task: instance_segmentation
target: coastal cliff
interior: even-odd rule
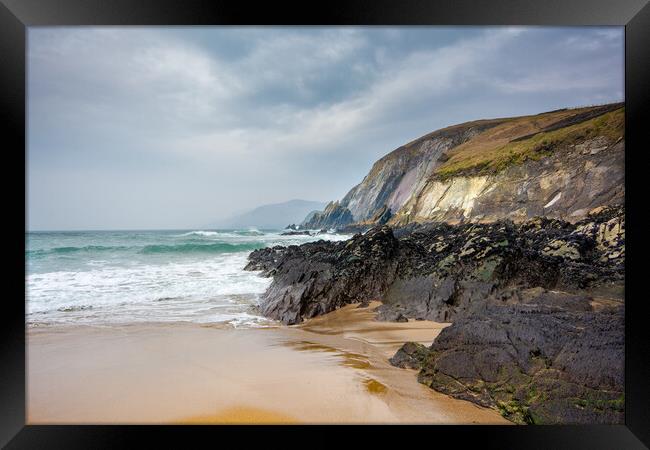
[[[365,179],[339,202],[331,202],[323,212],[314,214],[304,228],[332,228],[357,234],[345,242],[318,241],[296,246],[264,248],[251,253],[246,270],[258,270],[273,281],[259,302],[262,315],[293,325],[354,302],[365,308],[371,300],[383,302],[375,311],[377,320],[398,322],[421,320],[450,323],[429,347],[409,341],[389,361],[395,366],[419,370],[418,381],[440,392],[498,410],[505,417],[517,423],[624,423],[623,361],[624,357],[625,210],[624,205],[624,109],[621,103],[596,107],[562,110],[526,117],[478,121],[439,130],[402,147],[379,160]]]
[[[543,215],[573,222],[581,219],[594,207],[623,204],[624,194],[624,107],[621,103],[586,108],[566,109],[530,116],[469,122],[433,132],[395,150],[376,162],[366,177],[336,204],[337,214],[328,219],[327,211],[320,216],[319,227],[344,229],[346,225],[365,225],[366,229],[373,224],[372,219],[382,208],[391,211],[389,225],[400,226],[415,222],[445,221],[450,223],[487,222],[505,218],[520,221]],[[343,215],[347,216],[345,222],[338,219]],[[304,223],[305,229],[314,224]]]

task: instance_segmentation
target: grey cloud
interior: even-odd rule
[[[296,198],[323,200],[339,198],[363,177],[373,162],[392,149],[431,130],[467,120],[534,113],[561,107],[623,100],[623,28],[342,27],[290,28],[268,27],[110,28],[30,28],[28,46],[28,182],[29,227],[34,228],[161,228],[194,227],[249,207]]]

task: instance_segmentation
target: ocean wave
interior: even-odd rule
[[[68,255],[80,253],[106,252],[117,251],[131,251],[143,254],[174,253],[228,253],[248,251],[252,251],[265,246],[266,244],[262,242],[253,242],[231,243],[222,242],[200,243],[197,242],[193,243],[171,244],[156,244],[141,246],[101,246],[93,245],[78,247],[58,247],[47,249],[30,250],[26,251],[26,255],[31,258],[38,258],[55,255]]]
[[[56,254],[67,254],[83,252],[100,252],[120,250],[126,250],[131,247],[125,246],[107,246],[87,245],[89,246],[75,247],[72,246],[58,247],[47,249],[29,250],[25,252],[29,256],[42,256]]]
[[[256,228],[248,228],[250,229],[242,230],[243,229],[237,230],[233,230],[229,234],[233,236],[264,236],[268,233],[261,231]]]
[[[73,239],[62,233],[28,239],[26,286],[27,323],[71,323],[105,324],[143,322],[185,321],[201,323],[229,323],[233,326],[262,326],[264,322],[253,308],[272,281],[256,272],[244,271],[250,251],[272,245],[296,245],[322,238],[336,240],[346,238],[340,235],[300,236],[282,236],[280,230],[242,228],[225,230],[194,230],[115,232],[89,232]]]
[[[268,234],[255,228],[251,228],[244,230],[231,230],[209,231],[202,230],[190,231],[185,233],[174,235],[172,236],[176,237],[210,237],[229,238],[241,236],[263,236]]]
[[[147,254],[170,253],[226,253],[250,251],[264,247],[264,243],[258,242],[256,243],[221,243],[201,244],[185,243],[187,244],[169,245],[162,244],[154,245],[148,245],[142,248],[138,253]]]
[[[198,231],[192,231],[178,235],[174,235],[177,237],[198,236],[202,236],[206,237],[213,236],[217,236],[222,234],[216,231],[204,231],[200,230]]]

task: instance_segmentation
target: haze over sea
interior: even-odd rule
[[[259,298],[271,281],[255,272],[243,271],[248,255],[252,250],[269,246],[299,244],[320,239],[343,240],[350,236],[330,234],[320,234],[316,236],[282,236],[280,230],[239,229],[235,230],[93,231],[26,232],[26,248],[27,322],[29,326],[72,324],[108,325],[129,323],[186,321],[204,323],[226,323],[236,326],[258,326],[270,323],[254,311]]]

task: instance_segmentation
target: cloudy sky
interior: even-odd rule
[[[298,198],[324,201],[339,199],[364,177],[375,160],[397,147],[437,128],[476,119],[521,115],[568,107],[624,100],[624,36],[622,27],[543,28],[469,27],[115,27],[35,28],[28,29],[28,223],[31,230],[196,228],[258,205]]]

